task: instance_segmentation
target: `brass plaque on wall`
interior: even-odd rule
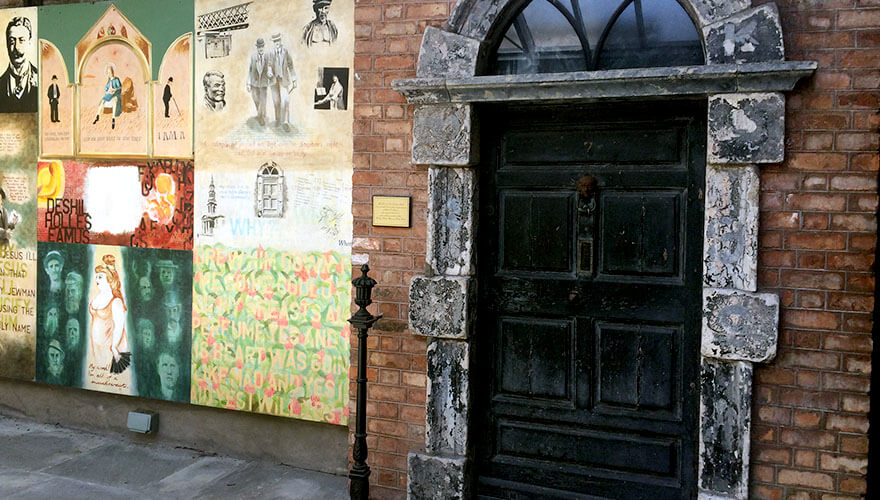
[[[372,225],[375,226],[407,228],[411,226],[411,198],[407,196],[373,196],[372,201]]]

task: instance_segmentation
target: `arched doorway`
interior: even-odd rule
[[[611,100],[643,101],[647,99],[697,97],[706,103],[705,185],[697,188],[705,214],[702,239],[700,303],[686,308],[703,318],[699,330],[699,390],[696,426],[689,431],[694,453],[696,474],[684,496],[702,494],[744,499],[748,494],[748,456],[752,363],[772,359],[776,350],[778,298],[756,292],[758,163],[780,162],[783,150],[784,92],[815,69],[815,63],[785,62],[777,10],[772,3],[751,9],[746,2],[680,1],[702,38],[705,64],[614,69],[585,66],[586,71],[489,75],[500,40],[512,27],[521,46],[525,47],[526,29],[515,25],[527,2],[476,0],[458,3],[445,29],[427,28],[420,54],[417,79],[395,82],[395,87],[416,105],[413,138],[413,162],[430,165],[427,274],[413,279],[410,291],[410,325],[413,333],[428,336],[428,408],[425,452],[409,455],[409,491],[411,498],[469,498],[480,467],[476,448],[481,439],[474,406],[480,368],[489,355],[495,367],[500,354],[476,351],[486,331],[476,320],[487,297],[479,295],[483,252],[478,242],[486,232],[478,226],[479,174],[488,162],[480,129],[493,123],[480,107],[484,103],[521,103],[533,107],[552,103],[568,105]],[[743,310],[753,319],[745,324],[734,320]],[[552,433],[537,433],[528,440],[551,440]],[[576,487],[579,494],[592,494],[588,482]],[[594,494],[603,497],[618,495],[599,488]],[[583,48],[591,39],[574,33]],[[621,12],[636,2],[616,3]]]

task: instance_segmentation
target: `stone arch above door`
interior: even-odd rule
[[[412,163],[429,165],[426,274],[414,278],[410,287],[410,326],[413,334],[429,337],[425,452],[414,452],[409,455],[409,498],[469,498],[472,440],[470,434],[470,368],[476,304],[475,257],[477,183],[474,169],[479,168],[479,120],[473,104],[484,102],[585,102],[609,99],[642,99],[675,96],[701,96],[708,99],[708,141],[705,203],[700,420],[698,484],[701,498],[748,498],[749,438],[753,363],[771,360],[776,352],[779,305],[776,295],[757,293],[759,163],[780,163],[784,154],[785,92],[816,69],[815,62],[785,61],[782,29],[775,3],[752,7],[748,0],[679,0],[702,34],[706,64],[701,66],[644,68],[532,75],[481,76],[496,38],[528,0],[464,0],[457,4],[444,29],[428,27],[424,33],[415,79],[395,80],[393,86],[415,105]],[[743,325],[732,318],[744,311],[755,320]]]

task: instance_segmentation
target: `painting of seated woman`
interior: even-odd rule
[[[80,100],[80,117],[79,154],[85,156],[104,156],[121,155],[144,156],[149,155],[149,111],[140,103],[146,103],[149,80],[145,59],[137,49],[123,42],[111,40],[98,46],[85,57],[78,77],[81,85]]]

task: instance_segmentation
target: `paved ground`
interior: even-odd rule
[[[197,451],[158,445],[146,445],[123,442],[116,438],[0,416],[0,499],[61,499],[172,498],[273,499],[334,500],[347,498],[347,477],[297,469],[275,463],[206,455]]]

